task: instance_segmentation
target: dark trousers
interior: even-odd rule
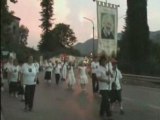
[[[100,92],[102,96],[102,98],[100,106],[100,116],[104,116],[102,115],[107,114],[108,118],[109,117],[111,116],[110,105],[109,99],[110,95],[110,91],[108,90],[100,90]]]
[[[55,74],[56,83],[58,86],[60,78],[60,74]]]
[[[9,84],[9,94],[13,94],[11,93],[16,94],[14,93],[18,92],[18,83],[16,82],[12,82],[12,80]]]
[[[92,83],[93,93],[99,92],[98,91],[99,87],[98,80],[95,73],[92,73]]]
[[[30,108],[28,109],[32,109],[33,107],[33,102],[35,90],[35,85],[26,85],[25,88],[25,106],[28,107]]]

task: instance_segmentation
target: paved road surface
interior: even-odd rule
[[[44,82],[43,77],[41,77],[40,82],[40,83],[36,88],[34,103],[34,108],[33,112],[25,112],[23,111],[24,105],[24,103],[17,99],[17,98],[9,96],[7,90],[3,92],[2,91],[1,98],[2,110],[4,117],[5,120],[100,120],[100,119],[98,115],[100,100],[101,98],[92,94],[91,87],[91,80],[87,88],[87,93],[82,92],[78,83],[73,91],[68,89],[67,88],[66,83],[61,82],[59,86],[56,86],[55,83],[54,79],[53,79],[51,84],[50,85]],[[114,110],[113,115],[114,120],[160,120],[160,89],[151,88],[136,86],[123,85],[123,97],[125,114],[124,115],[120,115],[116,105]]]

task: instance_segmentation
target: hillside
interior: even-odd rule
[[[82,55],[87,55],[91,53],[93,48],[93,40],[92,39],[88,39],[86,42],[82,43],[77,43],[74,47],[76,50],[77,48],[78,52],[79,50]],[[160,44],[160,30],[158,31],[150,32],[150,39],[154,42]],[[97,40],[96,38],[94,42],[95,46],[95,51],[97,51]],[[118,33],[118,40],[120,40],[122,35],[122,33]]]

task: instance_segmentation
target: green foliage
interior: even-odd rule
[[[52,27],[52,22],[53,18],[52,20],[53,12],[53,6],[52,8],[53,4],[53,0],[42,0],[40,4],[42,8],[42,11],[40,13],[42,17],[40,20],[42,21],[42,24],[40,26],[42,29],[44,34],[48,32],[49,32]]]
[[[23,25],[21,25],[19,29],[20,34],[19,32],[20,35],[20,39],[19,43],[22,45],[26,46],[27,45],[27,41],[29,30],[28,28]]]
[[[53,12],[53,6],[52,8],[53,4],[53,0],[42,0],[40,4],[42,8],[42,11],[40,13],[42,17],[40,20],[42,21],[42,24],[39,26],[42,28],[43,32],[41,36],[41,41],[39,43],[38,47],[41,52],[43,52],[47,50],[47,46],[46,48],[48,41],[50,41],[50,29],[52,28],[52,24],[53,18],[52,20]]]
[[[74,33],[72,29],[71,30],[70,26],[63,23],[59,23],[61,24],[57,24],[54,29],[44,35],[42,35],[43,41],[40,47],[41,47],[41,51],[42,49],[44,54],[45,53],[47,58],[53,55],[57,55],[63,53],[72,54],[72,55],[74,54],[79,55],[79,52],[73,49],[72,47],[75,42],[76,42],[76,38]]]
[[[149,30],[147,20],[147,1],[145,0],[127,0],[127,7],[128,5],[127,13],[125,31],[123,32],[122,39],[122,43],[120,43],[120,60],[122,64],[123,62],[123,67],[128,70],[128,72],[136,74],[140,74],[143,73],[145,65],[146,67],[150,56],[150,47],[149,34]]]
[[[70,27],[71,26],[63,23],[59,23],[59,25],[58,23],[52,31],[52,33],[55,37],[55,41],[58,40],[58,44],[59,43],[63,46],[69,48],[71,48],[76,41],[75,33],[73,31]]]

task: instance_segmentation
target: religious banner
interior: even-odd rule
[[[97,1],[97,19],[98,41],[98,53],[104,52],[108,55],[110,56],[110,55],[118,53],[117,52],[117,33],[118,17],[118,5],[115,5],[103,2]]]

